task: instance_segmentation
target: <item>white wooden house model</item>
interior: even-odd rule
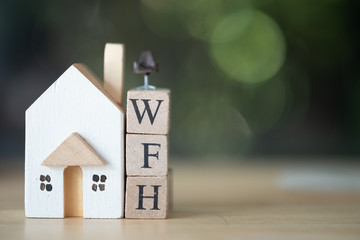
[[[87,218],[120,218],[124,216],[124,111],[121,105],[122,77],[115,73],[122,72],[123,59],[116,59],[121,63],[109,65],[107,72],[111,73],[108,77],[111,81],[104,88],[99,80],[82,64],[75,64],[69,67],[26,111],[25,178],[25,213],[26,217],[43,218],[61,218],[69,216],[77,216]],[[115,86],[110,83],[115,79],[120,81],[118,91],[113,91]],[[123,53],[122,45],[114,44],[106,48],[115,47]],[[110,63],[113,55],[104,57]],[[112,54],[115,48],[111,48]]]

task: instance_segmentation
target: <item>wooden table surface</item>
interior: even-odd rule
[[[287,185],[286,174],[297,168],[293,164],[271,163],[256,163],[220,164],[216,161],[200,161],[196,166],[190,162],[173,165],[173,208],[168,219],[164,220],[100,219],[83,219],[79,218],[59,219],[28,219],[24,217],[23,199],[24,197],[23,166],[11,165],[0,169],[0,240],[17,239],[195,239],[277,239],[327,239],[360,239],[360,190],[341,187],[324,191],[314,188],[293,188]],[[360,167],[345,165],[342,169],[348,169],[352,174],[360,172]],[[357,187],[359,182],[355,179],[350,179]],[[335,171],[339,167],[334,165]],[[178,163],[183,161],[177,158]]]

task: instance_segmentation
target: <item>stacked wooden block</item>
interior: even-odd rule
[[[169,121],[170,91],[166,89],[158,89],[154,90],[129,90],[127,96],[127,113],[126,156],[126,191],[125,214],[125,218],[166,218],[168,207],[168,143]]]

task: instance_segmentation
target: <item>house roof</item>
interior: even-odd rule
[[[76,63],[72,65],[74,67],[86,77],[90,82],[106,96],[115,106],[123,112],[124,112],[123,107],[117,103],[105,89],[101,83],[101,81],[96,77],[94,73],[83,64],[77,63]]]
[[[106,164],[99,154],[77,133],[73,133],[61,143],[41,164],[45,166],[97,166]]]

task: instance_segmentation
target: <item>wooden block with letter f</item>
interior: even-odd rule
[[[165,135],[153,135],[131,134],[126,134],[126,162],[127,160],[126,168],[126,172],[127,176],[164,176],[168,175],[168,137]]]

